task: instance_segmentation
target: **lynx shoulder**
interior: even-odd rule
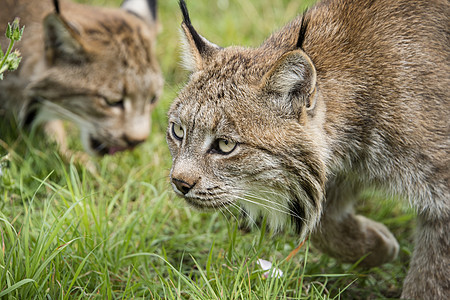
[[[261,215],[266,216],[272,227],[279,228],[290,222],[297,228],[301,240],[309,234],[319,249],[345,262],[354,262],[365,256],[361,264],[367,267],[377,266],[396,258],[399,248],[397,241],[385,226],[355,213],[352,206],[362,188],[372,186],[406,199],[417,210],[418,224],[415,248],[402,293],[402,298],[433,299],[447,299],[450,295],[450,213],[449,176],[450,124],[448,116],[450,109],[450,5],[448,1],[329,0],[321,2],[271,36],[259,48],[220,47],[201,36],[192,26],[184,1],[180,2],[184,18],[184,63],[192,73],[189,81],[170,107],[167,140],[173,158],[171,181],[175,192],[196,208],[220,208],[227,205],[239,203],[245,215],[254,220]]]
[[[0,81],[0,113],[9,116],[14,116],[24,125],[34,125],[45,122],[52,136],[65,148],[65,135],[58,120],[69,120],[79,127],[84,148],[91,155],[101,155],[131,148],[145,140],[150,133],[150,113],[162,91],[162,78],[159,66],[155,56],[155,47],[157,31],[156,8],[156,0],[125,0],[121,8],[101,8],[64,1],[59,1],[8,0],[2,2],[0,14],[0,28],[6,28],[6,23],[11,22],[14,17],[19,17],[26,28],[21,42],[16,44],[23,57],[19,70],[8,74],[5,80]],[[0,40],[2,47],[6,47],[6,41]]]

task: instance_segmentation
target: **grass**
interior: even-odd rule
[[[166,81],[164,95],[153,115],[152,134],[149,140],[135,150],[95,160],[99,170],[98,177],[90,173],[82,166],[60,160],[55,145],[48,144],[40,132],[22,132],[14,125],[0,120],[0,158],[9,153],[9,161],[0,162],[3,175],[0,179],[0,299],[373,299],[399,296],[412,247],[413,214],[404,212],[400,205],[369,191],[363,195],[361,210],[372,218],[383,221],[400,240],[401,252],[396,262],[366,271],[341,263],[318,252],[308,242],[291,261],[284,260],[299,242],[291,231],[274,235],[262,229],[246,233],[239,229],[239,223],[232,216],[219,213],[201,213],[191,209],[171,191],[167,176],[171,160],[165,141],[166,113],[171,101],[187,79],[187,74],[179,65],[178,33],[181,17],[175,0],[159,1],[159,13],[162,29],[158,42],[158,54]],[[280,1],[219,0],[211,2],[188,1],[194,25],[205,37],[222,46],[234,44],[256,46],[273,31],[302,11],[309,2],[284,0]],[[283,278],[265,277],[256,262],[258,258],[268,259],[284,272]],[[75,133],[71,139],[72,147],[82,149]],[[112,1],[96,1],[97,4],[117,5]]]

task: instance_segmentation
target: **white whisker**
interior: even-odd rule
[[[253,226],[258,227],[257,223],[256,222],[248,212],[244,209],[239,207],[237,204],[233,203],[231,205],[236,208],[238,209],[245,214],[246,218],[246,220],[249,220],[252,224]]]
[[[303,220],[304,218],[298,215],[292,211],[290,207],[282,203],[274,201],[267,199],[256,193],[248,191],[241,191],[244,193],[244,197],[247,196],[251,199],[245,198],[240,200],[248,200],[248,202],[259,205],[267,209],[271,209]],[[265,193],[274,195],[278,198],[282,198],[287,204],[290,200],[289,197],[282,194],[278,194],[272,191],[266,190],[261,190],[257,192],[263,194]],[[258,200],[253,202],[249,199]]]
[[[223,207],[222,206],[220,210],[221,210],[223,214],[223,209],[224,209],[235,219],[236,223],[238,223],[238,219],[237,218],[230,209],[227,208],[229,207],[224,206]],[[229,222],[228,217],[227,219],[225,215],[224,215],[228,222]]]
[[[236,198],[246,202],[251,203],[264,208],[269,212],[272,210],[279,212],[283,214],[289,215],[298,218],[303,219],[303,218],[292,212],[290,209],[284,210],[259,202],[251,200],[245,197],[237,196],[235,195]]]
[[[227,217],[227,216],[223,210],[224,209],[219,209],[219,211],[223,216],[227,223],[230,224],[230,222],[228,218]]]
[[[281,203],[272,201],[268,199],[264,198],[257,194],[256,193],[246,192],[245,195],[253,198],[257,200],[260,200],[264,202],[278,206],[281,209],[285,209],[289,211],[290,209],[288,206],[284,205]],[[282,196],[282,199],[287,203],[291,200],[286,196],[272,192],[271,194],[275,195],[278,197]],[[264,191],[260,191],[261,193],[265,193],[266,191],[262,190]]]

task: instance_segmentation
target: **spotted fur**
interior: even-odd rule
[[[167,139],[173,158],[171,180],[175,191],[196,207],[225,209],[230,205],[243,207],[243,213],[253,221],[263,214],[276,229],[292,219],[302,239],[311,233],[313,242],[319,249],[346,262],[354,262],[365,256],[361,264],[367,267],[377,266],[396,258],[399,248],[397,241],[384,225],[355,214],[353,204],[362,188],[371,186],[406,199],[418,212],[418,229],[415,248],[403,290],[402,298],[427,299],[447,299],[450,295],[450,214],[449,175],[450,125],[448,115],[450,108],[450,6],[447,0],[324,0],[271,36],[258,48],[229,47],[221,48],[198,34],[190,23],[185,5],[181,5],[185,21],[182,25],[185,42],[184,58],[192,73],[189,81],[170,107]]]

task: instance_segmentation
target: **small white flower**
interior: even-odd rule
[[[263,274],[264,278],[268,278],[272,277],[281,278],[283,275],[283,271],[279,270],[281,269],[275,268],[273,267],[271,262],[263,259],[258,259],[256,263],[260,266],[262,270],[266,271],[268,271]]]

